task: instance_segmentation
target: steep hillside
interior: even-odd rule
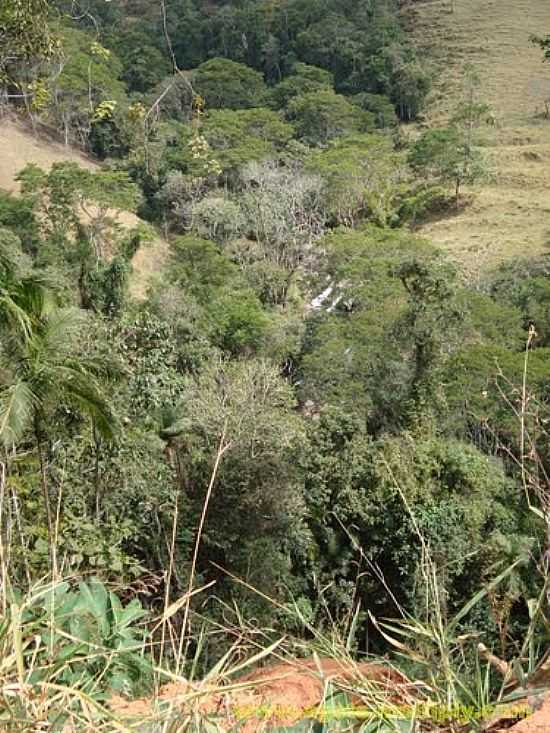
[[[76,162],[81,166],[91,170],[98,169],[98,165],[78,151],[67,148],[62,145],[38,136],[34,136],[27,130],[8,118],[0,118],[0,150],[1,154],[0,177],[0,188],[10,192],[18,191],[19,187],[15,179],[18,172],[27,164],[33,163],[45,169],[49,169],[54,163],[66,161]]]
[[[15,179],[17,173],[29,163],[34,163],[45,169],[49,169],[55,162],[71,161],[92,170],[99,167],[95,162],[78,151],[66,147],[43,137],[33,135],[30,131],[6,117],[0,119],[0,188],[12,192],[18,191],[18,185]],[[140,248],[133,260],[133,271],[130,283],[131,294],[137,298],[143,297],[152,278],[161,271],[168,252],[168,243],[160,238]],[[138,223],[138,218],[130,213],[123,213],[118,216],[122,224],[132,227]]]
[[[453,13],[451,0],[417,0],[405,10],[417,46],[434,60],[438,76],[427,115],[429,125],[437,125],[443,121],[458,97],[465,67],[472,64],[480,78],[482,99],[490,105],[495,115],[496,125],[485,131],[486,144],[490,153],[494,172],[491,182],[476,189],[475,203],[460,214],[427,224],[422,229],[423,233],[448,248],[454,258],[460,261],[471,276],[500,261],[523,255],[530,256],[550,251],[550,120],[542,118],[546,100],[550,98],[550,64],[542,64],[542,53],[529,42],[530,34],[550,32],[550,1],[542,0],[455,0]]]

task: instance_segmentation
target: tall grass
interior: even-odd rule
[[[372,681],[353,655],[362,608],[357,602],[339,622],[329,617],[322,629],[310,623],[297,603],[283,604],[256,590],[245,581],[228,573],[232,580],[259,594],[291,622],[286,625],[305,631],[299,639],[250,624],[239,608],[226,608],[235,620],[230,626],[202,618],[192,606],[194,597],[211,592],[212,583],[195,588],[195,565],[220,462],[230,445],[222,434],[216,455],[195,543],[188,589],[179,599],[170,596],[179,514],[175,506],[169,567],[166,572],[164,605],[157,617],[145,616],[138,603],[124,605],[104,585],[59,579],[56,562],[49,578],[33,583],[15,492],[7,487],[5,466],[0,463],[0,729],[16,733],[30,731],[139,731],[145,733],[177,733],[185,731],[221,731],[239,723],[230,707],[243,691],[254,692],[257,682],[242,682],[241,675],[265,663],[313,658],[314,664],[302,669],[323,682],[318,708],[321,720],[297,722],[292,731],[353,729],[367,733],[412,733],[425,705],[451,712],[467,708],[473,724],[489,705],[526,696],[526,690],[548,685],[550,660],[544,630],[549,628],[550,566],[548,548],[539,565],[540,595],[526,601],[530,619],[521,645],[512,659],[499,659],[478,637],[463,632],[463,624],[472,610],[520,566],[521,557],[503,569],[451,617],[447,616],[439,570],[406,495],[386,465],[415,530],[420,550],[419,572],[424,606],[413,616],[395,601],[396,617],[380,619],[369,613],[370,622],[392,650],[392,661],[378,659],[388,666],[408,673],[411,682],[400,686],[400,704],[395,701],[386,685]],[[519,456],[509,455],[517,463],[529,508],[550,527],[549,483],[530,428],[535,401],[527,392],[527,373],[530,347],[534,334],[530,332],[519,402],[508,402],[517,415],[521,436]],[[204,673],[206,650],[223,637],[226,649]],[[343,680],[324,673],[323,659],[337,660],[348,672]],[[142,707],[125,708],[122,698],[144,696]],[[366,554],[350,535],[356,551],[368,565]],[[373,565],[372,570],[392,596],[384,578]],[[13,578],[14,557],[22,571]],[[350,709],[351,700],[360,701],[360,711]],[[334,718],[324,722],[321,713]]]
[[[41,617],[32,611],[45,607],[57,583],[36,583],[21,597],[7,588],[3,600],[4,611],[0,628],[0,727],[8,731],[147,731],[151,733],[226,730],[231,718],[205,704],[215,698],[229,700],[248,686],[239,682],[240,675],[267,661],[283,661],[301,656],[320,661],[310,672],[323,680],[323,694],[318,706],[326,713],[347,707],[352,696],[360,700],[361,714],[351,713],[337,725],[355,725],[357,730],[395,733],[413,729],[418,704],[423,703],[453,710],[465,705],[477,713],[504,694],[493,695],[491,680],[491,662],[473,645],[459,635],[459,622],[490,588],[484,588],[448,622],[435,608],[422,620],[405,614],[393,620],[371,618],[372,622],[394,650],[394,668],[418,671],[404,695],[408,697],[408,713],[388,699],[388,690],[364,676],[352,653],[360,610],[358,606],[342,626],[335,625],[323,631],[310,625],[297,604],[289,604],[282,609],[303,625],[310,641],[283,637],[271,643],[272,631],[253,628],[241,617],[235,627],[207,625],[195,641],[195,656],[187,661],[187,678],[176,670],[154,665],[155,645],[150,635],[127,651],[150,659],[158,690],[169,682],[174,690],[169,700],[150,695],[150,709],[135,713],[110,707],[104,683],[106,674],[123,651],[88,642],[76,655],[80,664],[89,663],[96,671],[98,659],[101,667],[91,678],[77,675],[67,682],[67,670],[75,665],[75,657],[63,653],[79,640],[65,631],[61,620],[53,615]],[[517,689],[537,675],[537,632],[549,585],[547,578],[536,603],[532,605],[532,619],[522,647],[525,653],[507,665]],[[221,634],[235,640],[207,674],[194,679],[194,672],[202,667],[200,656],[209,638]],[[337,660],[355,672],[343,682],[323,677],[322,657]],[[435,604],[439,596],[438,577],[427,548],[423,561],[427,593]],[[172,603],[149,627],[154,628],[168,621],[175,609],[188,602],[188,595]],[[50,644],[52,630],[66,637],[53,649]],[[515,566],[508,567],[490,585],[496,586]],[[174,638],[174,654],[183,640]]]

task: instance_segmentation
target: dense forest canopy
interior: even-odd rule
[[[203,0],[51,2],[9,0],[0,12],[0,98],[4,114],[21,117],[103,162],[97,170],[58,162],[49,171],[30,164],[19,175],[20,194],[0,191],[0,430],[3,472],[2,569],[18,588],[51,572],[117,583],[153,611],[195,586],[216,581],[208,597],[199,595],[189,622],[195,640],[205,619],[221,623],[237,613],[267,627],[307,637],[306,627],[338,623],[359,607],[353,644],[360,652],[384,652],[389,647],[367,616],[425,612],[424,561],[429,547],[444,617],[450,618],[507,566],[515,569],[461,620],[461,632],[480,634],[504,656],[513,654],[532,619],[530,603],[545,582],[540,559],[548,549],[550,286],[548,256],[491,268],[473,285],[438,246],[417,236],[416,225],[427,216],[449,216],[472,201],[463,188],[491,174],[479,137],[492,118],[472,74],[465,74],[462,95],[445,127],[406,126],[421,120],[434,71],[415,51],[402,25],[398,0]],[[135,252],[154,245],[160,234],[170,243],[169,261],[141,300],[129,294]],[[135,212],[143,221],[130,229],[118,225],[115,212]],[[221,655],[227,639],[214,638],[209,660]],[[283,611],[290,603],[301,609],[299,618]],[[13,20],[22,11],[30,27]]]

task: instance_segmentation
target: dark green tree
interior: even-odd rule
[[[293,124],[299,138],[312,145],[325,144],[334,138],[356,132],[364,132],[373,127],[372,116],[355,106],[343,96],[335,93],[329,89],[322,88],[318,90],[294,97],[289,103],[287,109],[287,117]]]
[[[459,326],[462,320],[462,314],[455,296],[454,273],[448,266],[416,260],[408,260],[397,266],[394,272],[402,283],[407,295],[407,307],[395,324],[394,328],[397,339],[403,343],[410,354],[411,370],[409,391],[410,409],[409,417],[414,422],[423,419],[433,406],[437,406],[441,398],[439,380],[444,355],[455,341]]]
[[[286,107],[293,98],[299,96],[320,90],[333,89],[334,80],[330,72],[323,69],[299,62],[294,67],[291,74],[281,81],[269,92],[274,106],[280,109]]]
[[[261,74],[246,66],[227,59],[217,58],[204,63],[194,72],[193,81],[196,92],[202,96],[208,109],[242,109],[262,106],[266,95],[266,88]]]

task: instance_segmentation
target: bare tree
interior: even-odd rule
[[[319,176],[306,174],[299,169],[282,166],[270,161],[259,163],[250,163],[241,174],[243,189],[240,202],[245,223],[246,235],[256,243],[258,256],[286,272],[287,276],[281,299],[284,304],[290,282],[297,272],[309,272],[316,258],[317,250],[315,244],[325,231],[325,215],[322,203],[323,182]]]

